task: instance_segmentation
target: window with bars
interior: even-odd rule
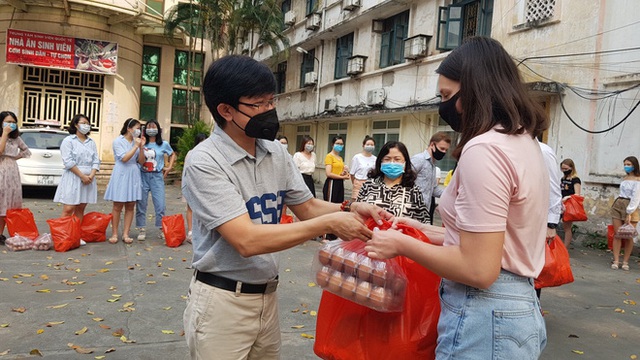
[[[389,141],[399,141],[400,120],[384,120],[382,121],[373,121],[372,126],[372,132],[371,136],[374,138],[376,146],[374,153],[377,156],[380,150],[385,143]]]
[[[315,49],[310,49],[307,54],[303,54],[303,57],[301,67],[300,86],[302,89],[305,85],[305,74],[309,72],[313,72],[314,71],[315,59]]]
[[[201,101],[200,91],[204,62],[204,54],[185,51],[180,50],[176,50],[174,64],[174,87],[172,93],[172,101],[171,124],[191,124],[200,119]]]
[[[556,4],[556,0],[526,0],[525,19],[526,23],[538,22],[546,20],[552,18],[554,15],[554,11]]]
[[[334,78],[337,79],[347,77],[347,65],[348,59],[352,56],[354,41],[354,32],[344,36],[337,39],[336,44],[336,54],[335,65]]]
[[[437,50],[451,50],[461,45],[465,39],[474,36],[490,36],[493,11],[493,0],[456,0],[451,5],[439,8],[437,46]]]
[[[50,120],[57,121],[66,127],[75,114],[82,113],[89,118],[93,131],[100,131],[103,101],[104,75],[100,74],[77,72],[54,69],[31,67],[25,66],[23,73],[23,99],[22,120],[23,124],[32,124],[37,120]]]
[[[160,81],[160,70],[161,48],[157,47],[147,46],[143,46],[142,71],[142,80],[148,82],[156,82],[156,83]]]
[[[277,65],[277,70],[274,74],[274,75],[276,82],[276,94],[280,94],[286,92],[286,78],[287,62],[285,61],[286,62],[282,62]]]
[[[188,124],[199,120],[200,109],[201,105],[200,98],[200,91],[192,91],[188,92],[187,90],[183,89],[174,88],[172,96],[172,105],[171,122],[174,124]],[[188,107],[191,107],[191,120],[188,116]]]
[[[327,143],[328,143],[327,152],[332,151],[333,147],[332,141],[333,137],[337,136],[341,136],[344,142],[345,146],[339,154],[344,160],[345,156],[345,153],[347,141],[347,137],[348,123],[346,122],[341,122],[339,123],[330,123],[329,126],[328,138]],[[321,160],[324,161],[324,155]]]
[[[382,68],[398,64],[404,62],[404,39],[408,37],[409,14],[409,10],[408,10],[384,20],[383,25],[383,31],[381,41],[380,63],[379,67]]]

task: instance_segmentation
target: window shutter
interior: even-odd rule
[[[390,65],[390,61],[389,57],[391,41],[392,31],[390,31],[382,33],[381,43],[380,62],[380,67],[382,68],[386,67]]]

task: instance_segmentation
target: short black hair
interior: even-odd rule
[[[16,114],[10,111],[3,111],[1,112],[0,113],[0,125],[1,125],[5,118],[8,116],[12,117],[16,122],[16,126],[17,125],[18,121]],[[16,129],[9,133],[9,138],[15,139],[16,138],[20,135],[19,129],[16,127]],[[2,131],[0,127],[0,135]]]
[[[123,125],[122,130],[121,128],[120,134],[124,136],[129,128],[132,128],[141,122],[133,118],[128,118]]]
[[[70,123],[69,122],[69,127],[68,132],[71,134],[76,134],[78,129],[78,124],[81,119],[86,119],[89,121],[88,117],[82,114],[76,114],[72,119]],[[88,132],[87,135],[89,134]]]
[[[162,130],[157,120],[153,119],[146,121],[145,128],[145,135],[144,133],[145,139],[145,145],[149,143],[149,136],[146,135],[146,131],[150,123],[155,124],[157,128],[158,132],[158,133],[155,137],[155,143],[160,147],[163,143],[162,134]]]
[[[406,187],[414,187],[417,175],[412,166],[407,148],[402,142],[396,141],[389,141],[383,145],[376,159],[375,167],[368,172],[368,177],[373,179],[377,178],[384,179],[384,174],[381,170],[382,159],[389,153],[391,148],[397,148],[402,154],[405,159],[405,170],[402,176],[401,186]]]
[[[337,140],[343,140],[344,143],[344,140],[342,136],[338,135],[337,135],[333,137],[331,143],[333,145],[335,144]]]
[[[257,61],[251,57],[238,55],[229,55],[219,59],[211,64],[205,76],[203,84],[203,90],[205,102],[209,110],[213,116],[218,126],[222,128],[226,127],[226,120],[217,112],[217,106],[222,103],[227,104],[235,108],[238,104],[241,97],[257,97],[275,93],[276,87],[275,78],[270,68],[266,65]]]
[[[370,140],[373,141],[374,145],[375,145],[376,142],[374,138],[368,135],[366,135],[363,140],[362,145],[365,146],[366,142]]]

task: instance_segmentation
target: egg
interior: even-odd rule
[[[336,248],[331,254],[330,258],[331,266],[333,269],[339,272],[342,272],[344,268],[343,264],[344,258],[344,250],[341,248]]]
[[[329,284],[329,280],[331,276],[329,267],[325,266],[323,266],[316,274],[316,282],[319,286],[323,288],[327,286]]]
[[[361,256],[360,255],[359,260],[357,267],[357,277],[362,280],[366,282],[371,281],[372,262],[370,258],[366,256]]]
[[[405,292],[407,284],[405,279],[400,277],[396,277],[392,279],[391,278],[388,282],[388,286],[394,295],[401,295]]]
[[[354,276],[349,276],[342,282],[341,289],[341,296],[346,299],[350,300],[354,298],[357,284],[356,279]]]
[[[390,290],[388,290],[382,287],[374,287],[370,295],[371,307],[377,310],[384,311],[389,311],[394,301],[394,297]]]
[[[356,288],[355,301],[360,304],[366,306],[370,305],[369,304],[369,295],[371,291],[371,283],[370,283],[366,281],[360,281]]]
[[[328,290],[335,294],[339,295],[341,292],[341,286],[343,281],[341,273],[336,271],[333,271],[330,276],[328,285],[327,286],[327,290]]]
[[[324,265],[328,266],[330,263],[330,259],[331,253],[329,248],[321,248],[318,252],[318,257],[321,264]]]
[[[371,272],[372,276],[373,283],[378,286],[384,286],[387,279],[387,274],[386,263],[382,262],[376,262]]]
[[[357,254],[353,252],[347,252],[344,257],[344,262],[343,260],[344,268],[344,273],[350,275],[355,275],[356,271],[357,261]]]

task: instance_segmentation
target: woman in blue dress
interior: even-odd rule
[[[133,220],[136,202],[141,199],[141,180],[140,171],[137,164],[138,160],[143,160],[143,156],[140,151],[144,143],[144,139],[141,139],[140,121],[129,117],[125,122],[119,136],[113,141],[113,147],[115,163],[111,177],[105,193],[104,200],[113,201],[112,217],[112,235],[108,242],[114,244],[118,242],[118,232],[121,212],[123,207],[125,208],[123,234],[123,240],[126,244],[130,244],[134,241],[129,235],[130,228]]]
[[[81,222],[87,203],[95,204],[97,200],[97,187],[95,176],[100,167],[100,163],[95,142],[88,136],[91,130],[91,126],[88,118],[80,113],[73,117],[68,130],[70,135],[62,141],[60,148],[62,159],[65,170],[62,175],[53,200],[63,204],[62,216],[68,216],[75,215]]]

